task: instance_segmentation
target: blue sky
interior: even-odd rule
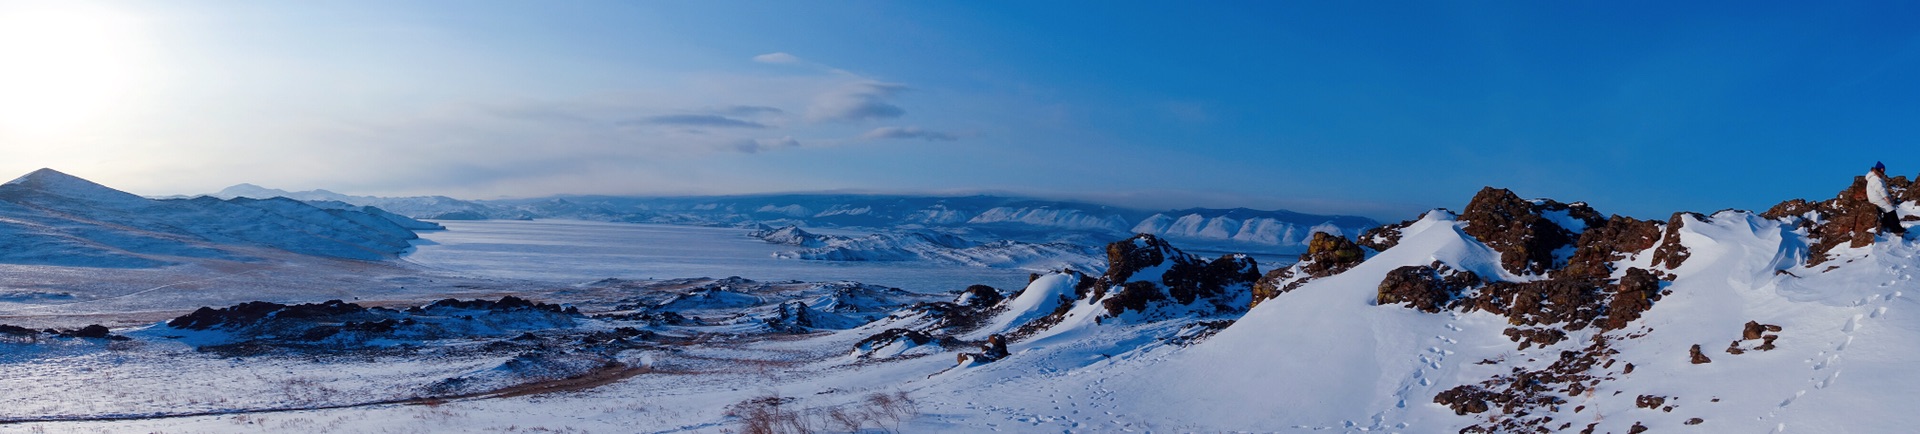
[[[1421,2],[455,2],[0,2],[5,15],[70,25],[0,34],[0,51],[4,66],[29,73],[0,74],[0,87],[38,96],[0,100],[0,171],[23,173],[45,165],[146,195],[209,192],[234,183],[383,195],[446,194],[470,199],[562,193],[701,194],[834,190],[954,193],[987,191],[1094,200],[1153,208],[1247,206],[1404,219],[1432,206],[1459,209],[1481,185],[1506,186],[1525,196],[1590,202],[1603,212],[1658,218],[1676,210],[1756,209],[1793,197],[1826,198],[1878,159],[1898,175],[1920,172],[1914,139],[1920,131],[1920,32],[1916,6],[1719,3]]]

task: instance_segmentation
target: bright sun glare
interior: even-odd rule
[[[32,137],[41,137],[68,132],[107,111],[130,87],[136,72],[131,58],[136,41],[128,18],[111,10],[75,5],[37,8],[0,8],[0,134]]]

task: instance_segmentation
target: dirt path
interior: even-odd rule
[[[28,418],[0,419],[0,425],[49,422],[85,422],[151,420],[211,416],[264,414],[395,405],[437,405],[449,402],[509,398],[563,392],[588,390],[654,371],[646,367],[638,367],[614,363],[576,377],[522,384],[484,392],[454,395],[427,397],[418,397],[335,405],[223,410],[175,413],[84,416],[55,416]]]

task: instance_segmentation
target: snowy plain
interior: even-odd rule
[[[745,236],[751,231],[734,228],[655,224],[611,223],[571,220],[506,220],[450,221],[437,221],[449,230],[424,232],[404,260],[431,268],[488,277],[579,283],[608,278],[633,279],[658,279],[737,276],[754,280],[851,281],[895,287],[921,293],[949,292],[979,283],[1002,288],[1017,288],[1025,284],[1029,274],[1040,270],[1005,269],[897,261],[818,261],[776,258],[775,254],[795,249]],[[822,229],[821,233],[846,236],[867,235],[863,232]]]

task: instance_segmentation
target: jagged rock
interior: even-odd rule
[[[1616,215],[1599,225],[1589,228],[1580,234],[1576,243],[1576,248],[1566,267],[1554,275],[1568,275],[1595,278],[1609,278],[1612,273],[1611,264],[1624,259],[1628,253],[1644,251],[1655,246],[1662,234],[1658,223]]]
[[[105,326],[94,324],[66,333],[74,337],[87,338],[96,338],[105,339],[111,336],[110,330]]]
[[[1762,351],[1768,351],[1778,348],[1774,345],[1774,341],[1778,338],[1778,335],[1766,335],[1762,337],[1763,343],[1754,349]]]
[[[869,351],[903,340],[914,345],[924,345],[933,341],[933,337],[919,331],[901,328],[892,328],[863,339],[854,345],[855,351]]]
[[[988,307],[998,303],[1005,298],[998,289],[985,285],[971,285],[964,290],[959,297],[957,297],[955,303],[964,306],[978,308]]]
[[[1362,232],[1355,240],[1356,244],[1378,251],[1384,251],[1397,245],[1401,238],[1403,230],[1418,221],[1418,219],[1412,219],[1393,224],[1374,227]]]
[[[1682,423],[1685,425],[1698,425],[1704,422],[1704,419],[1698,417],[1694,417],[1687,420]]]
[[[1703,364],[1710,363],[1711,359],[1707,357],[1702,353],[1700,345],[1696,344],[1691,346],[1689,351],[1690,357],[1690,363],[1695,364]]]
[[[1131,281],[1121,286],[1120,290],[1105,298],[1101,302],[1108,315],[1117,316],[1127,310],[1141,311],[1145,310],[1150,302],[1168,299],[1167,295],[1154,283],[1145,281]]]
[[[1762,324],[1755,321],[1750,321],[1743,326],[1742,340],[1748,340],[1761,339],[1764,332],[1778,332],[1783,329],[1778,325]]]
[[[1563,278],[1518,283],[1512,282],[1493,282],[1483,287],[1473,298],[1461,301],[1466,308],[1479,309],[1508,317],[1510,324],[1530,326],[1563,323],[1566,330],[1580,330],[1590,325],[1602,314],[1601,303],[1605,299],[1601,290],[1604,281],[1578,278]]]
[[[22,327],[4,324],[0,324],[0,334],[20,336],[34,336],[39,334],[38,331]]]
[[[1112,317],[1129,310],[1146,311],[1154,302],[1169,301],[1182,305],[1208,304],[1216,312],[1244,311],[1249,303],[1246,299],[1252,286],[1260,277],[1256,261],[1247,255],[1226,255],[1211,261],[1203,261],[1171,246],[1163,240],[1148,234],[1140,234],[1130,239],[1108,244],[1109,262],[1108,272],[1091,285],[1092,293],[1088,301],[1100,303]],[[1142,270],[1164,266],[1166,271],[1158,276],[1135,276]]]
[[[1647,395],[1641,395],[1636,398],[1635,403],[1636,407],[1648,409],[1657,409],[1664,405],[1667,398],[1663,396]]]
[[[204,330],[223,325],[233,327],[255,324],[271,315],[276,318],[296,319],[301,318],[319,318],[365,312],[367,308],[351,303],[346,303],[340,300],[330,300],[323,303],[312,304],[286,305],[268,302],[254,301],[219,309],[203,307],[187,315],[176,318],[167,323],[169,327],[199,330]]]
[[[1440,312],[1451,301],[1465,290],[1482,284],[1482,280],[1472,272],[1453,269],[1439,262],[1426,266],[1404,266],[1389,272],[1377,289],[1376,304],[1383,305],[1404,303],[1413,308],[1432,313]]]
[[[1343,237],[1322,232],[1315,232],[1308,244],[1309,250],[1300,256],[1299,262],[1292,266],[1273,270],[1255,280],[1250,306],[1257,306],[1260,302],[1296,288],[1312,279],[1329,276],[1343,272],[1364,261],[1365,253],[1356,243]]]
[[[1672,215],[1667,223],[1660,246],[1656,249],[1652,258],[1652,266],[1664,266],[1668,269],[1678,268],[1691,254],[1690,250],[1680,243],[1679,231],[1684,225],[1685,220],[1682,216],[1690,216],[1697,220],[1706,221],[1707,217],[1698,213],[1686,212],[1677,212]]]
[[[814,326],[806,303],[798,301],[793,301],[779,304],[776,317],[766,319],[767,325],[774,330],[792,333],[803,333]]]
[[[1639,318],[1643,312],[1651,308],[1653,303],[1660,298],[1660,279],[1650,271],[1639,268],[1630,268],[1613,288],[1613,296],[1607,310],[1607,319],[1603,322],[1602,327],[1609,330],[1615,330],[1625,328],[1627,324]]]
[[[1554,252],[1576,241],[1574,229],[1585,228],[1566,228],[1542,215],[1546,212],[1565,212],[1568,218],[1578,220],[1589,227],[1601,225],[1603,221],[1599,214],[1584,204],[1564,204],[1548,200],[1533,202],[1522,199],[1509,190],[1485,187],[1472,200],[1461,214],[1460,221],[1468,222],[1463,231],[1500,253],[1502,267],[1516,274],[1540,274],[1556,266]]]
[[[1843,245],[1856,248],[1871,245],[1880,230],[1882,215],[1880,209],[1866,200],[1866,181],[1864,176],[1856,176],[1851,184],[1831,199],[1819,202],[1811,202],[1801,199],[1789,200],[1776,205],[1761,216],[1774,219],[1788,218],[1795,219],[1797,227],[1807,230],[1811,240],[1807,262],[1808,266],[1818,265],[1830,259],[1829,251]],[[1895,197],[1904,197],[1908,200],[1915,200],[1916,191],[1903,176],[1888,180],[1890,194]]]
[[[1149,234],[1138,234],[1132,238],[1108,244],[1106,248],[1108,259],[1108,269],[1103,278],[1108,282],[1116,284],[1130,280],[1135,273],[1143,269],[1160,265],[1165,262],[1175,249],[1164,240]]]
[[[497,301],[490,301],[482,299],[466,300],[460,300],[451,298],[439,300],[425,306],[409,308],[406,312],[413,313],[420,313],[443,308],[454,309],[481,310],[493,312],[501,312],[525,309],[538,310],[556,313],[575,315],[579,314],[577,308],[552,304],[540,303],[512,296],[504,296]]]

